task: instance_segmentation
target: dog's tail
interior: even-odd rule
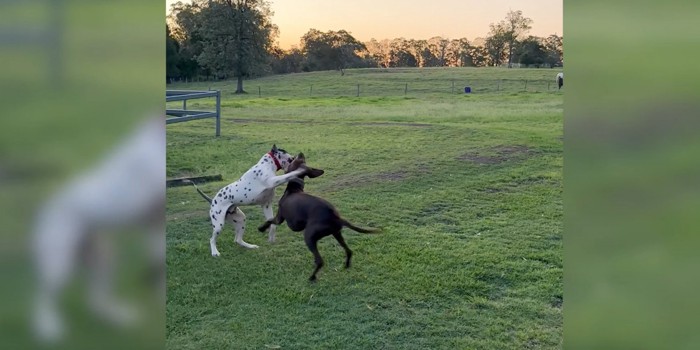
[[[364,228],[356,226],[346,220],[341,218],[341,223],[342,221],[343,226],[347,227],[357,232],[364,233],[376,233],[381,231],[381,229],[377,228]]]
[[[188,179],[183,180],[192,184],[200,195],[210,204],[212,204],[212,199],[204,193],[198,188],[194,182]]]

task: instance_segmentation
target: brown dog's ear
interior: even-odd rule
[[[312,168],[308,168],[307,173],[306,171],[305,176],[307,176],[310,178],[315,178],[320,176],[324,174],[324,170]]]
[[[301,152],[300,152],[295,159],[300,159],[304,161],[305,161],[305,155]]]

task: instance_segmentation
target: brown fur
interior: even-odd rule
[[[280,198],[277,216],[272,220],[268,220],[258,228],[262,233],[272,224],[279,225],[286,220],[288,227],[295,232],[304,231],[304,239],[307,246],[315,258],[315,268],[309,280],[312,281],[316,280],[316,275],[324,263],[317,249],[317,241],[324,237],[332,235],[344,249],[346,253],[346,268],[350,267],[352,252],[345,242],[341,234],[342,227],[348,227],[358,232],[367,233],[377,232],[379,229],[357,227],[342,218],[333,205],[323,199],[304,193],[304,176],[315,177],[322,175],[323,170],[306,167],[304,154],[300,153],[289,167],[289,172],[301,167],[305,167],[309,170],[299,178],[291,179],[288,183],[284,195]]]

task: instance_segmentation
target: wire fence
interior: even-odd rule
[[[249,95],[256,95],[260,97],[359,97],[437,95],[452,94],[467,94],[537,92],[555,92],[559,90],[555,81],[543,80],[509,79],[489,80],[483,79],[464,81],[432,81],[357,83],[340,85],[336,84],[310,84],[306,85],[298,84],[291,86],[284,84],[269,84],[261,85],[247,84],[246,89]]]

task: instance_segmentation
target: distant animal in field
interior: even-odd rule
[[[561,89],[564,83],[564,74],[562,73],[558,73],[556,77],[557,85],[558,83],[558,88]]]

